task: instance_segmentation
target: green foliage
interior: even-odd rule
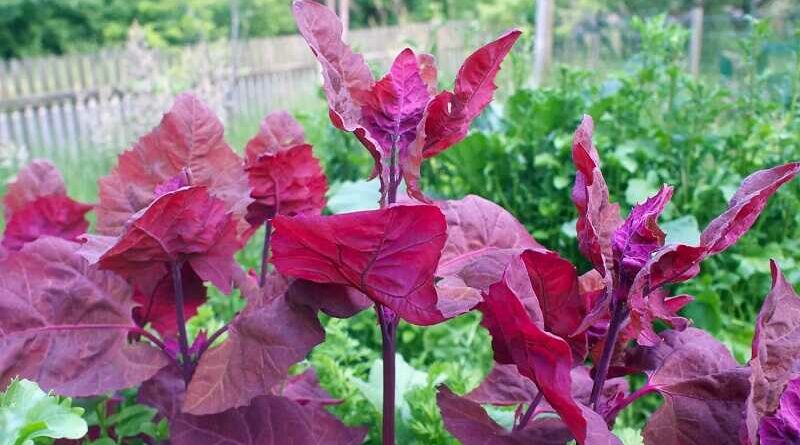
[[[80,439],[87,434],[87,423],[80,417],[84,412],[82,408],[72,407],[70,398],[62,398],[46,393],[39,388],[37,384],[28,380],[15,379],[11,381],[4,393],[0,393],[0,445],[33,445],[36,438],[54,438]]]
[[[157,411],[152,407],[136,404],[136,390],[125,390],[112,397],[101,397],[79,401],[81,405],[85,410],[84,419],[93,430],[92,436],[97,438],[91,441],[87,439],[82,443],[86,445],[143,445],[154,440],[159,441],[166,440],[169,436],[169,429],[166,419],[157,419]],[[149,441],[142,440],[147,437]]]

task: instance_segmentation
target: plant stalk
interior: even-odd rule
[[[188,335],[186,329],[186,322],[184,310],[184,296],[182,284],[182,273],[181,275],[182,262],[172,261],[170,265],[172,277],[176,308],[176,318],[178,330],[178,337],[181,355],[181,367],[184,380],[187,384],[191,378],[191,362],[189,354]]]
[[[264,225],[265,226],[264,243],[262,251],[261,266],[259,284],[260,287],[263,287],[266,283],[267,268],[269,259],[270,251],[270,244],[272,228],[272,224],[269,218]]]
[[[396,348],[397,328],[399,321],[397,314],[389,308],[376,303],[375,307],[381,329],[382,337],[383,381],[383,408],[382,445],[395,445],[395,430],[396,402],[395,398],[396,376]],[[384,208],[395,203],[400,180],[400,172],[396,173],[397,165],[396,139],[392,149],[388,177],[388,187],[386,199],[381,201],[381,207]]]
[[[606,422],[610,424],[618,414],[628,406],[637,400],[646,395],[656,391],[655,387],[648,384],[645,385],[629,395],[609,410],[604,416]]]
[[[381,305],[376,304],[376,308],[381,328],[383,347],[383,416],[382,445],[395,445],[395,396],[396,374],[395,354],[396,352],[396,339],[398,319],[392,310]]]
[[[610,363],[621,328],[626,316],[624,302],[616,298],[616,296],[612,296],[612,315],[601,358],[595,369],[595,376],[589,404],[592,408],[596,410],[598,404],[599,396],[604,386],[607,376]]]
[[[513,431],[519,431],[525,428],[527,424],[533,416],[535,410],[543,398],[543,393],[540,389],[533,401],[530,403],[526,411],[520,420],[520,422],[514,427]]]

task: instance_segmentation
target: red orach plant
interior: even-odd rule
[[[395,348],[397,326],[400,318],[417,325],[435,324],[470,307],[459,303],[447,304],[447,300],[462,300],[464,291],[437,293],[434,276],[446,238],[447,223],[441,211],[432,205],[396,205],[399,185],[405,180],[409,196],[426,203],[430,202],[421,192],[418,182],[421,161],[445,150],[465,137],[470,124],[490,102],[496,88],[494,81],[502,62],[519,36],[519,31],[511,31],[468,56],[457,76],[453,91],[437,92],[437,70],[432,56],[405,49],[395,59],[386,75],[378,81],[374,79],[362,56],[352,51],[342,40],[342,27],[334,12],[314,1],[297,0],[292,7],[299,30],[321,65],[331,121],[339,129],[353,133],[373,157],[375,164],[373,174],[381,183],[380,210],[323,217],[316,216],[276,217],[275,266],[280,273],[324,284],[342,285],[358,290],[374,302],[383,337],[384,378],[383,405],[383,444],[393,444],[395,433]]]
[[[612,203],[600,167],[599,155],[592,142],[592,119],[586,115],[573,140],[573,158],[577,173],[572,195],[578,212],[577,233],[580,252],[593,264],[593,270],[580,277],[573,266],[555,253],[537,246],[512,256],[499,281],[483,289],[483,300],[477,307],[483,314],[483,324],[491,335],[497,366],[477,390],[463,398],[442,387],[439,402],[447,429],[465,444],[562,443],[572,437],[580,444],[616,444],[621,442],[608,430],[621,410],[648,393],[659,392],[666,402],[651,418],[644,431],[645,444],[736,443],[755,443],[759,427],[776,437],[794,427],[784,419],[794,407],[791,394],[786,396],[787,410],[766,418],[778,409],[778,399],[794,374],[785,370],[800,365],[790,354],[800,347],[794,335],[800,333],[798,311],[774,312],[778,300],[787,309],[800,302],[773,262],[774,287],[759,317],[751,364],[741,368],[724,346],[703,331],[689,327],[689,322],[676,313],[693,298],[685,295],[670,297],[663,286],[688,280],[698,274],[701,261],[730,247],[752,226],[771,195],[800,172],[800,163],[790,163],[754,173],[744,180],[725,211],[706,227],[697,246],[665,243],[665,235],[656,221],[672,195],[672,188],[666,185],[654,196],[635,206],[624,220],[617,205]],[[513,431],[506,431],[487,415],[480,404],[519,405]],[[648,377],[647,383],[632,394],[614,378],[642,372]],[[653,321],[661,320],[673,328],[656,334]],[[466,281],[476,278],[462,271],[460,277]],[[558,419],[538,414],[556,412]],[[770,365],[758,357],[771,356]],[[487,268],[471,266],[478,273]],[[793,340],[786,339],[787,327]]]
[[[79,208],[80,224],[64,218],[25,219],[19,227],[30,228],[23,239],[10,223],[3,240],[24,240],[24,245],[11,244],[0,256],[0,382],[6,382],[17,375],[34,379],[43,387],[66,396],[94,396],[141,384],[139,401],[155,406],[171,425],[171,444],[184,445],[221,441],[253,445],[294,443],[354,445],[363,441],[367,429],[346,427],[323,408],[337,402],[320,388],[312,369],[293,377],[288,371],[325,338],[316,312],[323,310],[348,315],[346,303],[364,308],[357,295],[336,305],[312,303],[300,289],[289,294],[286,278],[264,271],[261,285],[237,265],[233,257],[264,219],[253,219],[251,209],[264,203],[276,209],[265,218],[273,218],[280,208],[292,214],[319,213],[324,206],[325,179],[307,144],[256,154],[248,164],[224,143],[222,125],[208,108],[191,95],[182,94],[156,128],[121,155],[111,175],[100,180],[100,201],[97,206],[99,235],[83,235],[83,244],[74,241],[89,227],[83,216],[91,207],[74,204],[63,209]],[[9,188],[5,201],[7,214],[15,222],[44,199],[56,198],[71,204],[57,170],[46,162],[36,161]],[[207,336],[201,332],[190,346],[185,324],[206,298],[206,281],[228,294],[235,286],[246,299],[246,306],[230,323]],[[271,114],[250,146],[269,140],[265,129],[278,119],[287,128],[300,128],[287,114]]]
[[[110,175],[101,179],[96,234],[87,234],[85,214],[93,208],[68,198],[62,178],[51,164],[36,160],[10,184],[4,200],[7,224],[0,253],[0,388],[15,376],[34,379],[44,388],[66,396],[94,396],[140,385],[139,400],[157,408],[170,424],[172,444],[231,443],[253,445],[303,444],[354,445],[363,442],[367,429],[344,425],[324,408],[340,402],[321,388],[312,368],[296,376],[289,371],[325,338],[318,312],[345,319],[374,304],[382,334],[384,366],[383,444],[394,444],[396,330],[400,321],[431,326],[476,308],[492,338],[495,366],[480,386],[462,397],[442,385],[437,396],[446,429],[466,445],[539,443],[620,444],[610,430],[621,411],[646,394],[659,393],[665,401],[643,430],[647,445],[792,443],[800,436],[797,370],[800,366],[800,300],[773,261],[773,286],[758,317],[750,362],[741,367],[723,345],[677,314],[693,297],[671,296],[666,286],[697,276],[702,261],[729,248],[753,225],[771,195],[800,172],[800,163],[791,163],[755,172],[744,180],[725,211],[705,228],[697,245],[668,244],[657,220],[673,194],[669,185],[633,208],[625,219],[611,201],[592,139],[592,120],[587,115],[574,135],[573,158],[577,173],[572,195],[577,211],[578,246],[593,268],[582,275],[570,262],[539,244],[513,216],[497,205],[477,196],[433,203],[419,189],[420,164],[465,138],[470,124],[492,99],[498,70],[520,33],[511,30],[466,58],[451,91],[437,91],[437,72],[433,56],[402,50],[383,79],[374,80],[363,58],[341,42],[341,26],[332,12],[314,1],[293,3],[299,29],[320,62],[333,125],[356,136],[375,160],[374,176],[381,182],[380,209],[322,216],[328,182],[299,125],[286,112],[268,115],[240,158],[225,142],[222,124],[207,107],[190,94],[181,94],[159,124],[120,156]],[[185,324],[206,299],[206,282],[227,294],[236,289],[246,299],[246,307],[219,330],[189,338]],[[265,237],[258,280],[235,262],[234,256],[263,225]],[[488,415],[482,404],[517,406],[513,429],[508,432]],[[646,383],[631,393],[625,376],[643,373]],[[398,190],[404,181],[411,200],[398,203]],[[657,333],[656,320],[672,327]]]

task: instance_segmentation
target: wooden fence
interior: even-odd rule
[[[277,108],[289,108],[315,95],[321,79],[316,61],[300,35],[246,40],[234,45],[226,43],[193,46],[170,51],[151,51],[136,44],[92,54],[37,58],[0,62],[0,145],[24,147],[38,156],[59,157],[87,148],[98,149],[108,145],[116,151],[124,148],[138,134],[156,122],[177,91],[191,88],[220,113],[235,116],[244,113],[264,114]],[[449,23],[444,25],[420,24],[355,30],[349,34],[348,41],[372,63],[385,67],[400,48],[411,45],[422,50],[434,48],[442,72],[453,73],[464,54],[464,23]]]

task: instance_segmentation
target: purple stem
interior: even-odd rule
[[[199,359],[213,344],[222,334],[228,331],[229,325],[227,323],[221,327],[212,334],[207,340],[205,344],[201,348],[197,354],[197,359]]]
[[[270,242],[271,238],[272,226],[271,219],[268,219],[265,223],[265,228],[264,243],[262,251],[261,267],[259,285],[262,288],[266,283],[267,268],[269,259],[270,249]]]
[[[396,379],[395,362],[396,338],[398,319],[395,313],[390,309],[376,303],[376,309],[380,323],[383,343],[383,427],[382,432],[383,434],[382,445],[395,445],[395,385]]]
[[[637,400],[646,395],[656,391],[656,387],[647,384],[630,394],[625,398],[610,409],[604,416],[607,423],[611,423],[622,410]]]
[[[543,392],[540,390],[537,394],[534,399],[529,405],[526,411],[522,417],[519,422],[513,429],[513,431],[519,431],[523,429],[527,424],[533,416],[535,410],[541,401],[543,397]]]
[[[395,445],[395,419],[396,411],[395,407],[396,365],[395,361],[397,329],[399,318],[391,309],[377,303],[375,306],[381,328],[382,338],[383,378],[383,412],[382,445]],[[401,176],[399,171],[395,174],[397,153],[395,140],[392,150],[388,175],[388,188],[386,200],[381,199],[381,209],[395,203]]]
[[[186,323],[184,309],[184,296],[182,284],[182,276],[181,272],[182,262],[172,261],[170,263],[176,307],[176,318],[178,329],[178,337],[181,355],[181,366],[184,380],[187,384],[191,378],[192,367],[189,352],[188,337],[186,329]]]
[[[624,302],[612,295],[612,315],[601,358],[595,368],[595,374],[593,386],[589,402],[589,404],[593,409],[597,410],[599,397],[606,380],[610,363],[616,344],[621,328],[626,316],[626,312]]]

